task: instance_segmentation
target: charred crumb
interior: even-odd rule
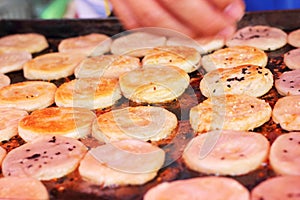
[[[262,36],[258,35],[255,35],[251,36],[248,38],[246,39],[250,39],[259,38]]]
[[[227,85],[228,88],[231,88],[231,85]]]
[[[56,152],[55,155],[60,155],[62,153],[60,152]]]
[[[75,149],[72,148],[68,148],[68,151],[73,151]]]
[[[289,152],[285,149],[284,148],[283,153],[287,153]]]
[[[294,139],[291,137],[288,139],[291,141]]]
[[[42,155],[40,154],[36,154],[38,153],[34,154],[31,156],[25,158],[30,160],[31,159],[35,159],[40,157]]]
[[[31,164],[26,167],[29,168],[33,167],[33,165]]]
[[[51,140],[47,141],[50,143],[55,143],[56,141],[56,137],[54,135]]]

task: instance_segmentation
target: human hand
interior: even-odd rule
[[[193,38],[213,36],[218,35],[228,37],[236,30],[236,23],[243,16],[245,7],[243,0],[111,0],[115,14],[119,17],[125,28],[130,29],[146,27],[159,27],[172,29],[189,36]]]

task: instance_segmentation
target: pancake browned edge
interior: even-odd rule
[[[104,188],[90,184],[82,180],[77,170],[61,178],[42,182],[45,184],[51,199],[70,199],[74,200],[79,199],[111,199],[138,200],[142,199],[144,194],[151,188],[163,182],[202,176],[207,175],[188,170],[180,157],[183,149],[190,139],[195,135],[188,121],[188,113],[189,109],[206,99],[200,92],[199,87],[199,83],[203,76],[201,69],[190,74],[191,79],[190,84],[193,90],[188,90],[179,98],[172,102],[161,104],[154,104],[157,106],[161,106],[175,113],[179,119],[178,131],[174,137],[158,144],[166,153],[166,162],[165,167],[160,170],[155,178],[146,184],[138,186],[128,186]],[[268,164],[261,167],[257,170],[246,175],[233,177],[245,186],[250,190],[264,180],[274,176],[274,173]],[[276,137],[285,132],[271,120],[254,130],[265,135],[272,144]],[[284,71],[289,71],[282,61],[282,57],[276,57],[269,60],[267,67],[271,70],[274,76],[274,80],[278,78]],[[25,143],[20,137],[16,136],[8,141],[1,142],[0,146],[9,151]],[[275,103],[280,96],[274,87],[268,93],[260,97],[269,103],[273,107]],[[136,106],[140,104],[127,101],[123,98],[112,108],[97,111],[97,114],[109,111],[109,110],[129,106]],[[91,138],[79,139],[90,148],[99,144],[99,143]],[[13,76],[16,81],[24,80],[21,72],[15,72]],[[74,77],[70,77],[67,79],[63,79],[54,82],[58,85]],[[50,46],[53,47],[58,41],[54,41]]]

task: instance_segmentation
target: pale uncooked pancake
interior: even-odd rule
[[[287,37],[288,44],[289,44],[295,47],[299,48],[300,46],[300,29],[296,29],[298,30],[295,30],[291,32],[288,35],[288,39]]]
[[[285,130],[292,131],[300,130],[300,103],[299,105],[300,99],[300,95],[296,95],[294,96],[288,96],[280,98],[276,103],[273,109],[272,116],[273,121],[276,123],[280,124],[281,128]]]
[[[0,108],[13,108],[22,109],[28,111],[32,111],[37,109],[41,109],[49,106],[54,103],[54,98],[55,92],[57,88],[53,83],[41,81],[24,81],[26,82],[15,83],[0,89]]]
[[[205,74],[203,78],[200,83],[200,89],[202,94],[207,97],[212,96],[218,96],[226,94],[244,94],[257,97],[261,96],[265,94],[272,88],[273,84],[273,77],[272,73],[269,69],[255,65],[243,65],[232,68],[224,69],[218,69],[208,72],[210,73]]]
[[[113,105],[122,97],[118,82],[118,79],[98,78],[99,79],[87,78],[81,79],[75,79],[71,81],[63,83],[57,90],[55,94],[55,102],[57,106],[64,107],[80,107],[89,109],[93,110],[94,109],[105,108],[109,107]]]
[[[234,46],[236,47],[231,47],[218,50],[211,54],[202,57],[202,65],[204,69],[208,72],[219,68],[230,68],[242,65],[257,65],[262,67],[266,66],[268,61],[268,57],[266,53],[259,49],[254,47],[246,46]]]
[[[185,89],[189,86],[189,81],[190,79],[187,73],[183,70],[177,67],[169,66],[154,66],[128,72],[120,76],[119,81],[121,90],[124,96],[129,99],[135,102],[160,103],[169,102],[177,98],[184,93]]]
[[[127,34],[117,38],[113,41],[111,47],[111,51],[113,54],[120,55],[129,55],[137,57],[141,57],[145,55],[149,49],[151,49],[155,47],[165,45],[166,41],[166,37],[146,32],[132,32],[134,33]]]
[[[106,144],[90,150],[80,163],[79,172],[82,178],[87,181],[97,185],[105,186],[141,185],[151,180],[156,176],[159,169],[163,166],[165,158],[165,152],[160,148],[149,143],[138,140],[122,140],[120,141]]]
[[[12,137],[18,134],[18,124],[21,119],[28,115],[28,114],[25,110],[21,110],[12,108],[0,108],[0,141],[8,140]]]
[[[25,51],[23,52],[19,51],[21,52],[15,52],[1,53],[0,56],[0,73],[6,73],[16,71],[23,69],[23,65],[28,61],[32,59],[32,57],[31,53]]]
[[[26,177],[3,177],[1,178],[0,179],[0,199],[5,200],[21,200],[19,199],[28,200],[45,200],[49,199],[49,195],[47,189],[44,184],[40,181],[34,178]]]
[[[18,127],[19,134],[22,139],[26,141],[31,141],[39,137],[46,135],[58,135],[75,138],[81,138],[85,137],[91,133],[92,126],[92,122],[95,120],[96,116],[94,113],[89,110],[81,108],[73,108],[53,107],[33,111],[31,114],[25,117],[19,122]]]
[[[290,51],[284,54],[284,62],[288,68],[293,69],[300,69],[300,48],[298,48],[296,49],[290,50]]]
[[[160,65],[167,65],[176,66],[182,69],[188,73],[192,72],[198,69],[201,63],[201,57],[199,52],[195,49],[190,47],[182,46],[160,46],[148,51],[142,61],[143,67],[153,66]]]
[[[298,200],[299,198],[300,179],[299,176],[276,176],[278,177],[273,177],[266,180],[265,180],[252,189],[251,194],[251,200],[276,200]]]
[[[263,100],[251,96],[245,95],[225,95],[223,96],[211,97],[191,109],[190,114],[190,122],[192,127],[196,132],[200,133],[212,130],[235,130],[242,131],[251,130],[262,125],[270,119],[272,110],[269,104]]]
[[[295,70],[285,72],[279,76],[281,77],[275,81],[275,86],[279,94],[284,95],[282,96],[293,95],[300,95],[300,68]]]
[[[176,36],[178,37],[169,37],[167,40],[166,45],[171,46],[185,46],[190,47],[195,49],[201,54],[205,54],[221,48],[225,45],[225,39],[221,37],[217,37],[199,38],[193,39],[186,37],[180,37]]]
[[[236,180],[230,178],[213,176],[208,176],[206,177],[201,177],[182,180],[178,180],[171,182],[165,182],[161,183],[147,191],[144,197],[144,200],[165,200],[169,199],[176,200],[194,200],[199,199],[208,200],[223,200],[227,199],[241,200],[249,200],[250,196],[248,190]]]
[[[138,58],[129,56],[109,55],[103,55],[101,56],[85,58],[76,68],[74,73],[76,78],[103,78],[101,77],[108,78],[117,78],[124,73],[141,67],[140,61]]]
[[[25,33],[23,34],[18,34],[8,35],[0,38],[0,51],[5,52],[26,51],[30,53],[34,53],[39,52],[45,49],[49,46],[47,41],[45,37],[43,35],[35,33]]]
[[[66,53],[62,53],[57,52],[53,53],[50,53],[39,56],[27,62],[23,67],[24,77],[31,80],[37,79],[38,80],[56,80],[62,78],[67,77],[73,74],[76,67],[85,57],[83,54]]]
[[[129,107],[110,111],[101,115],[94,121],[93,128],[93,136],[99,140],[105,142],[109,142],[132,138],[141,140],[146,141],[158,141],[163,139],[169,136],[174,130],[177,126],[177,119],[175,115],[167,110],[163,108],[150,106],[138,106],[136,107]]]
[[[70,53],[83,54],[87,56],[97,56],[109,52],[111,44],[112,41],[110,37],[104,34],[95,33],[91,33],[91,34],[75,37],[64,39],[59,43],[58,48],[59,52],[66,52]]]
[[[35,178],[39,180],[49,180],[62,177],[70,173],[75,170],[78,166],[80,161],[83,157],[87,151],[87,147],[82,143],[76,139],[60,136],[56,136],[46,135],[48,136],[43,136],[31,142],[25,144],[21,146],[10,151],[4,159],[2,165],[2,172],[5,177],[31,177]]]
[[[261,25],[258,25],[254,26],[248,26],[241,29],[236,32],[230,39],[226,41],[226,45],[230,47],[244,45],[251,46],[267,51],[272,51],[280,48],[286,45],[287,43],[287,33],[280,29],[275,27],[265,26]]]
[[[8,76],[1,73],[0,74],[0,88],[2,88],[9,85],[11,82],[10,78]]]
[[[283,134],[277,137],[273,143],[272,144],[269,157],[271,168],[279,175],[295,175],[300,176],[300,159],[299,161],[300,151],[299,145],[300,137],[300,132],[291,132],[289,133]]]
[[[202,134],[192,139],[186,147],[183,155],[183,159],[188,168],[202,173],[220,175],[228,175],[233,176],[246,174],[259,168],[267,159],[270,145],[266,137],[259,133],[238,131],[217,130]]]

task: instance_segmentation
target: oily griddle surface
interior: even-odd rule
[[[178,127],[171,137],[157,143],[166,153],[166,161],[164,166],[153,180],[143,185],[135,186],[125,186],[103,187],[98,185],[94,185],[82,180],[77,170],[66,176],[61,178],[43,182],[46,186],[50,195],[50,199],[141,199],[148,189],[162,182],[209,175],[191,171],[186,167],[181,158],[182,151],[186,145],[195,135],[188,121],[189,113],[190,108],[196,105],[206,99],[201,93],[199,89],[199,84],[205,72],[201,69],[198,71],[190,74],[191,80],[190,86],[183,95],[175,101],[164,104],[155,104],[155,106],[162,106],[176,114],[179,121]],[[93,32],[103,33],[112,36],[124,30],[116,19],[110,19],[108,20],[51,20],[47,21],[33,20],[0,20],[1,31],[0,36],[16,33],[37,32],[43,34],[47,37],[50,47],[42,52],[34,55],[34,57],[43,54],[57,51],[57,46],[62,39],[69,37],[87,34]],[[298,21],[295,17],[299,15],[299,11],[291,12],[274,12],[248,13],[239,24],[239,28],[248,25],[262,24],[280,27],[287,32],[297,28],[295,24]],[[275,175],[267,163],[255,171],[245,175],[232,177],[241,183],[250,190],[262,181]],[[272,72],[275,80],[279,77],[281,73],[289,69],[284,65],[282,55],[293,47],[287,45],[276,51],[268,52],[269,62],[267,66]],[[271,144],[277,136],[285,132],[276,124],[271,120],[253,131],[258,132],[266,136]],[[9,140],[0,143],[0,145],[9,151],[25,143],[20,137],[16,136]],[[122,98],[118,103],[111,108],[96,111],[97,115],[111,110],[128,106],[136,106],[141,105]],[[270,104],[272,108],[280,96],[274,87],[261,98],[265,100]],[[7,74],[11,79],[13,83],[25,81],[22,71],[19,71]],[[94,147],[100,144],[94,138],[86,138],[81,140],[85,144],[89,147]],[[74,76],[55,81],[51,81],[58,86],[67,81],[74,79]],[[296,20],[287,19],[283,22],[284,16],[293,17]]]

